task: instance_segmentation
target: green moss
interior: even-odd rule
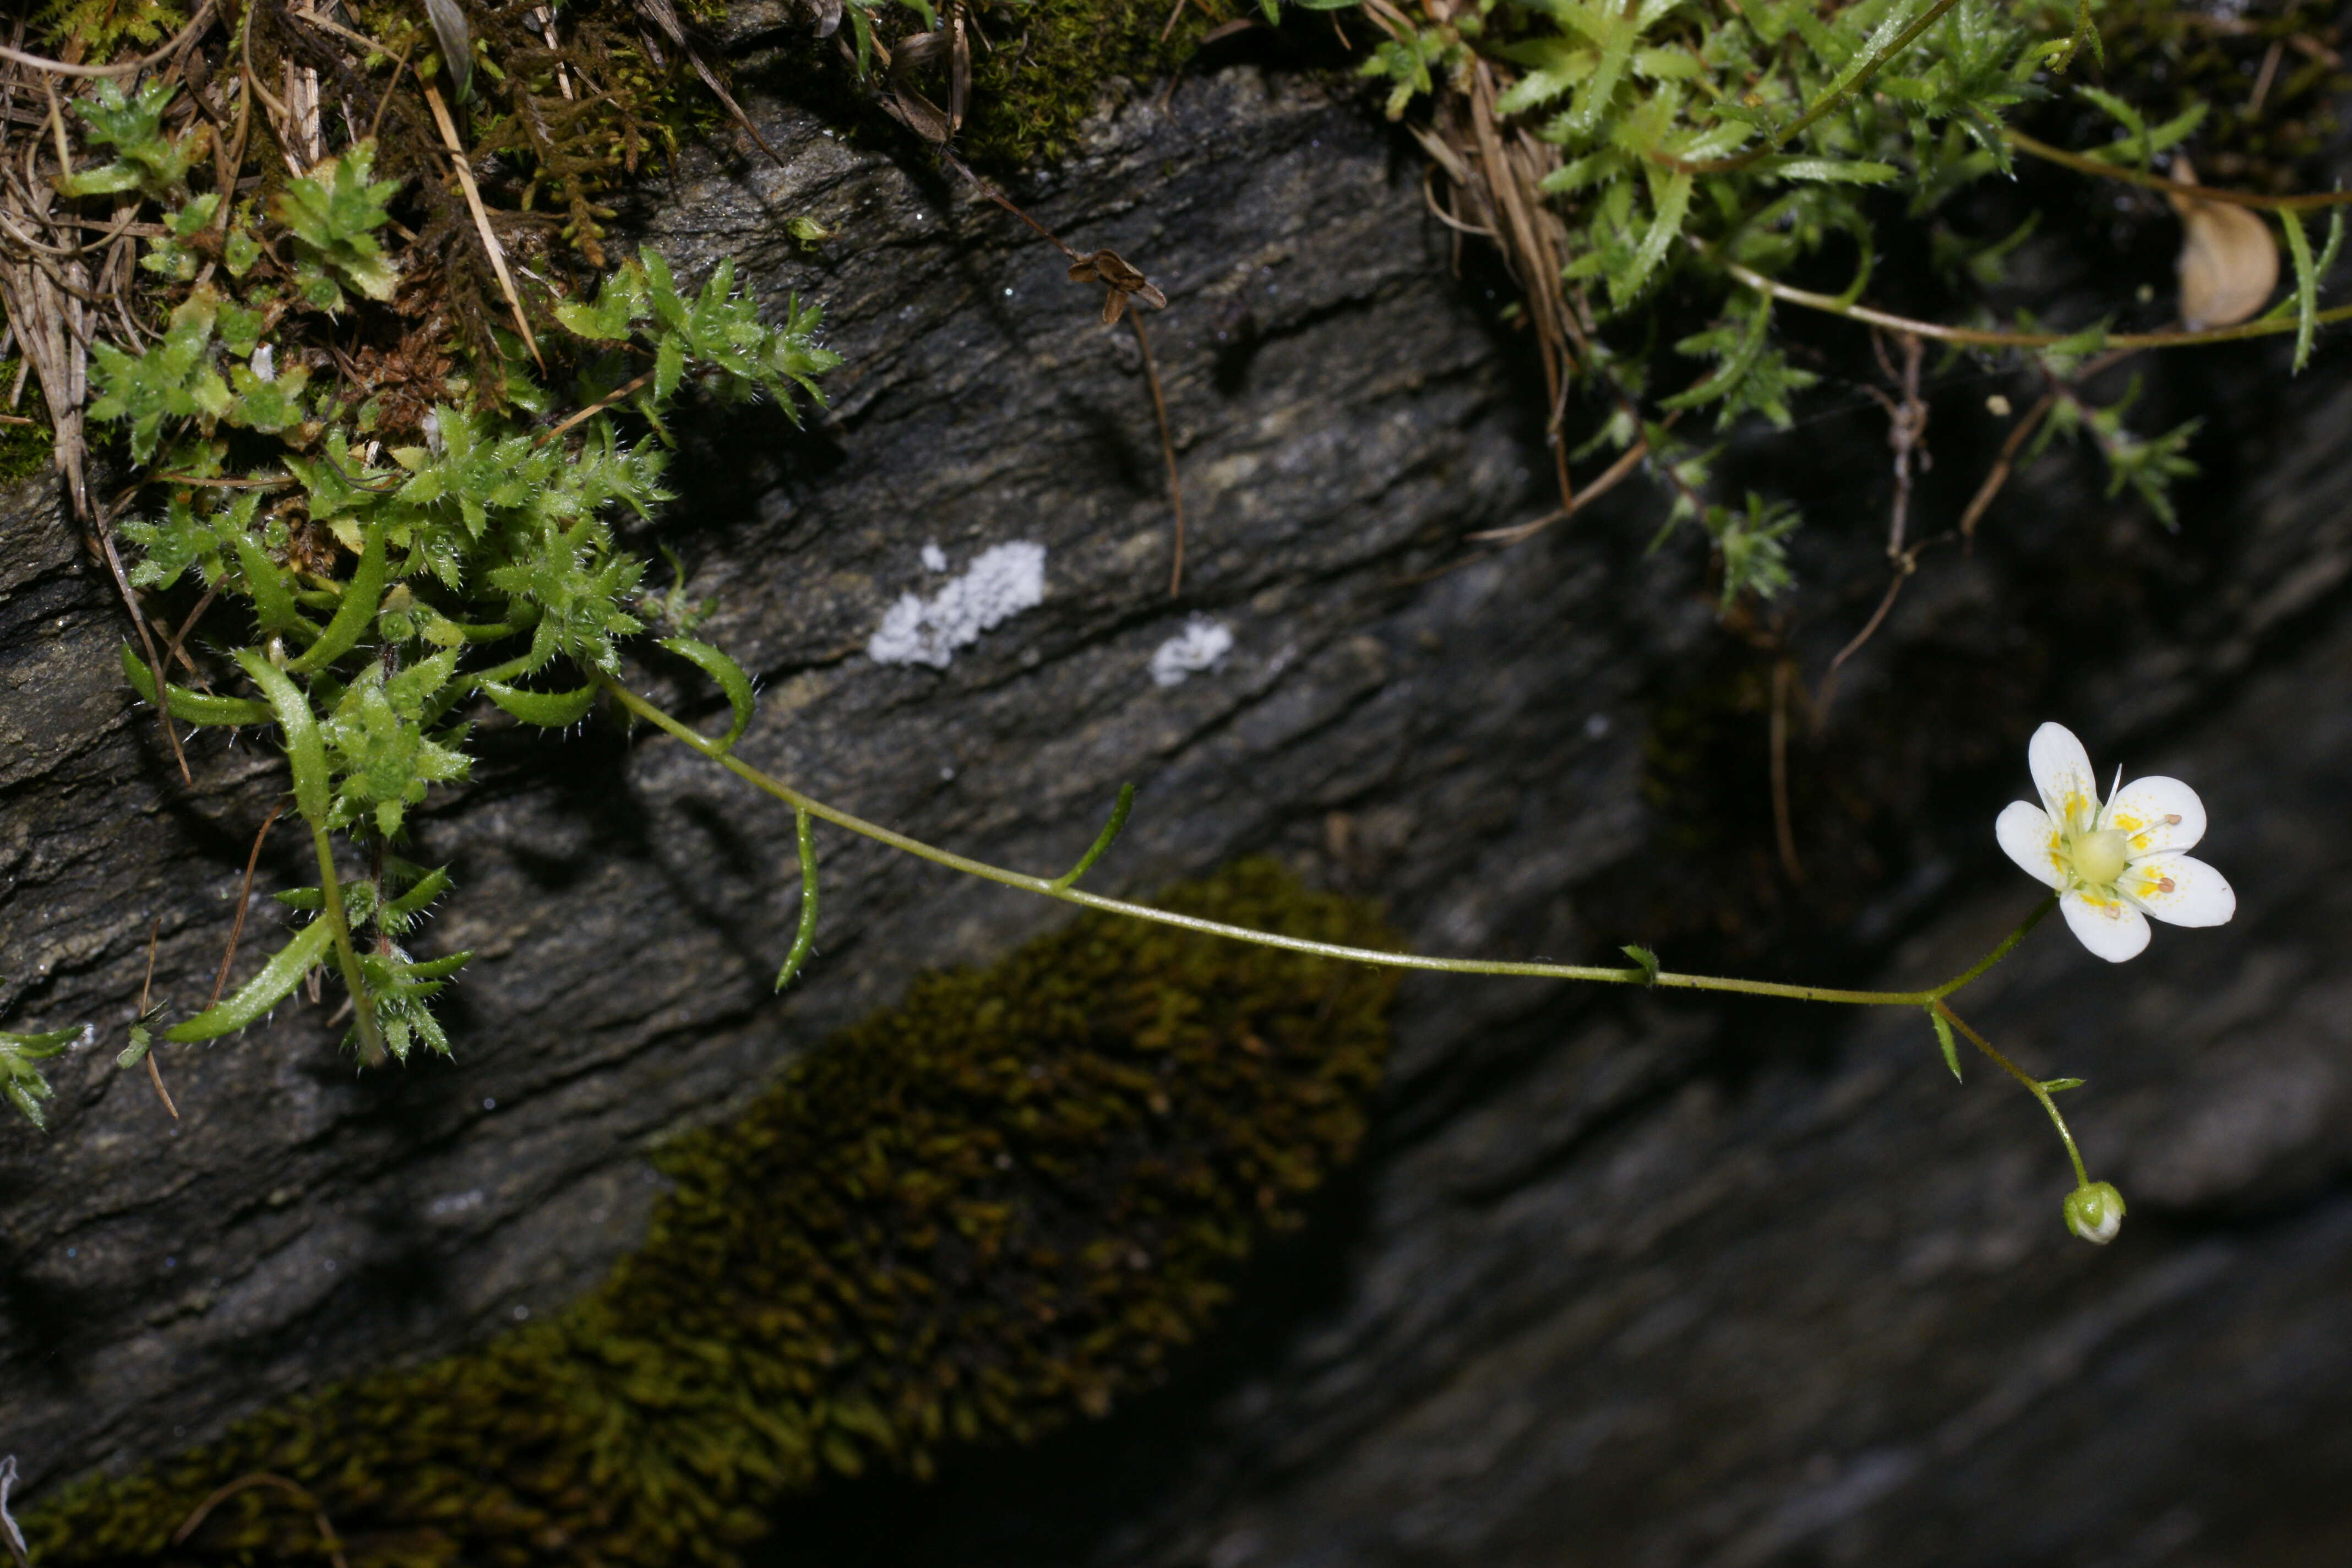
[[[2280,193],[2307,189],[2316,170],[2302,166],[2326,155],[2337,130],[2336,101],[2352,84],[2340,58],[2343,29],[2337,7],[2322,0],[2277,0],[2225,15],[2162,0],[2111,0],[2098,16],[2107,57],[2095,79],[2139,107],[2152,124],[2203,103],[2210,112],[2186,147],[2202,181]],[[2074,133],[2078,146],[2105,140],[2115,134],[2112,120],[2087,115]]]
[[[26,1521],[43,1565],[155,1561],[194,1508],[217,1487],[262,1471],[299,1484],[331,1522],[354,1568],[368,1564],[728,1564],[780,1499],[831,1473],[898,1465],[926,1474],[940,1448],[957,1442],[1027,1440],[1154,1381],[1224,1301],[1233,1267],[1265,1233],[1297,1223],[1299,1203],[1357,1148],[1383,1049],[1390,974],[1089,915],[988,970],[926,977],[902,1004],[811,1053],[734,1123],[679,1140],[659,1161],[677,1185],[658,1207],[647,1245],[592,1297],[551,1319],[424,1368],[379,1373],[246,1420],[214,1445],[127,1477],[85,1482]],[[1322,940],[1386,944],[1383,928],[1363,905],[1302,891],[1276,868],[1256,862],[1168,896],[1168,907]],[[221,1504],[171,1561],[241,1563],[320,1561],[317,1512],[277,1486],[254,1486]]]
[[[1171,8],[1166,0],[1018,0],[1017,5],[992,14],[987,25],[994,47],[976,52],[972,67],[972,108],[961,142],[972,157],[998,164],[1027,164],[1063,157],[1076,143],[1079,128],[1095,109],[1105,84],[1118,77],[1143,85],[1171,75],[1192,54],[1213,21],[1188,0],[1174,29],[1162,40]]]
[[[27,395],[20,400],[18,410],[8,410],[0,405],[0,412],[19,413],[37,421],[32,425],[0,424],[0,485],[13,485],[53,468],[53,436],[38,411],[40,401],[37,388],[28,384]],[[20,360],[12,358],[0,363],[0,388],[14,384]]]

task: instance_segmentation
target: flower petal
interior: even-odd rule
[[[2064,887],[2068,878],[2058,858],[2059,837],[2051,817],[2041,808],[2025,802],[2014,802],[2005,808],[1996,821],[1996,839],[2011,858],[2028,873],[2053,889]]]
[[[2029,744],[2029,766],[2046,811],[2059,826],[2087,830],[2096,816],[2102,794],[2084,745],[2071,731],[2054,722],[2044,722],[2035,732]]]
[[[2187,927],[2207,927],[2226,923],[2235,912],[2234,891],[2218,870],[2190,856],[2167,853],[2135,861],[2117,881],[2117,890],[2148,915],[2173,924]]]
[[[2152,854],[2189,849],[2201,840],[2207,826],[2207,814],[2197,793],[2184,783],[2163,775],[2137,779],[2116,793],[2108,805],[2101,826],[2119,829],[2128,836],[2129,858],[2135,860]]]
[[[2123,963],[2143,952],[2150,939],[2149,926],[2138,909],[2120,900],[2102,900],[2077,889],[2063,895],[2060,905],[2069,928],[2092,953],[2112,963]]]

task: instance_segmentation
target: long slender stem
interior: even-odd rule
[[[1956,992],[1980,976],[2008,955],[2057,905],[2059,894],[2053,892],[2045,897],[2025,919],[1983,958],[1961,974],[1936,988],[1928,994],[1937,1001]]]
[[[949,868],[1061,901],[1226,938],[1375,966],[1430,972],[1522,976],[1743,994],[1786,999],[1861,1005],[1925,1005],[1935,1004],[1980,975],[2009,951],[2046,914],[2055,900],[2047,900],[1983,962],[1939,987],[1915,991],[1874,991],[1804,985],[1729,977],[1550,963],[1437,957],[1328,943],[1265,932],[1083,891],[1060,881],[1000,868],[937,847],[815,800],[741,760],[609,677],[602,684],[625,709],[656,725],[798,812],[806,814]]]
[[[2045,143],[2011,127],[2002,126],[2002,136],[2011,145],[2029,155],[2092,175],[2121,181],[2191,200],[2276,211],[2309,211],[2352,204],[2352,190],[2280,196],[2270,196],[2180,182],[2126,166],[2123,166]]]
[[[2078,340],[2085,334],[2038,333],[1956,327],[1906,318],[1828,295],[1790,286],[1725,258],[1717,258],[1717,263],[1745,287],[1789,303],[1937,341],[1971,346],[2032,349],[2049,348]],[[2136,333],[2106,333],[2097,339],[2097,346],[2106,349],[2170,348],[2225,342],[2297,331],[2298,319],[2285,317],[2253,321],[2229,327]],[[2352,305],[2318,311],[2311,319],[2316,325],[2352,320]]]
[[[334,864],[329,835],[324,826],[313,825],[314,846],[320,868],[322,900],[352,1006],[360,1047],[359,1059],[362,1067],[380,1067],[385,1059],[385,1050],[376,1027],[373,1008],[354,947]]]
[[[813,839],[811,813],[803,809],[795,810],[796,845],[803,882],[802,900],[795,939],[777,975],[774,989],[781,992],[796,973],[814,947],[819,911],[820,882]]]
[[[2051,1119],[2064,1146],[2076,1174],[2078,1187],[2090,1185],[2089,1177],[2077,1146],[2048,1089],[2003,1054],[1939,999],[1932,1005],[1942,1016],[2032,1093]],[[2047,904],[2035,917],[2047,910]]]

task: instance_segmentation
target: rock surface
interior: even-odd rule
[[[935,1488],[851,1487],[780,1522],[778,1561],[1178,1563],[2291,1563],[2341,1556],[2352,1366],[2339,1309],[2352,1278],[2343,805],[2352,776],[2352,405],[2340,349],[2296,384],[2262,345],[2157,370],[2153,402],[2214,413],[2183,534],[2168,537],[2063,458],[2022,475],[1970,556],[1934,554],[1790,768],[1801,886],[1775,864],[1764,742],[1771,658],[1718,629],[1696,551],[1642,552],[1655,523],[1632,492],[1501,556],[1465,538],[1544,510],[1541,396],[1490,295],[1421,206],[1418,164],[1351,100],[1302,80],[1234,68],[1107,118],[1088,155],[1022,196],[1079,249],[1117,248],[1171,297],[1149,324],[1177,430],[1192,522],[1182,596],[1171,600],[1165,485],[1138,356],[1036,238],[964,191],[772,108],[763,115],[792,166],[690,161],[643,223],[685,271],[731,253],[761,294],[816,299],[846,363],[806,430],[761,410],[689,432],[669,542],[766,697],[744,752],[835,804],[1009,866],[1066,865],[1128,777],[1143,784],[1134,824],[1095,884],[1131,892],[1268,848],[1327,883],[1381,892],[1422,948],[1600,960],[1641,939],[1678,965],[1889,984],[1952,973],[2032,904],[1989,835],[2040,718],[2073,723],[2103,763],[2195,782],[2242,910],[2221,932],[2163,931],[2140,963],[2110,970],[2049,929],[1965,999],[1964,1013],[2036,1069],[2090,1079],[2067,1105],[2093,1163],[2133,1200],[2122,1240],[2094,1252],[2059,1228],[2063,1158],[2028,1100],[1982,1069],[1952,1086],[1922,1021],[1481,982],[1408,984],[1382,1144],[1312,1234],[1257,1271],[1234,1330],[1172,1387],[1041,1451],[974,1459]],[[634,1242],[657,1184],[641,1154],[663,1132],[723,1113],[784,1061],[932,966],[996,954],[1059,911],[836,837],[826,839],[825,934],[804,983],[767,994],[795,906],[789,816],[669,745],[602,728],[557,742],[500,733],[477,778],[422,817],[420,851],[460,883],[425,951],[477,950],[451,1016],[457,1059],[355,1076],[314,1005],[165,1066],[180,1121],[101,1047],[61,1066],[54,1132],[0,1126],[0,1439],[41,1486],[194,1442],[253,1405],[385,1360],[440,1352],[574,1293]],[[191,1007],[209,990],[238,879],[282,765],[207,731],[184,785],[114,668],[121,608],[37,486],[0,511],[4,1018],[15,1028],[90,1020],[119,1044],[159,921],[158,992]],[[1884,426],[1855,412],[1734,454],[1817,498],[1787,639],[1809,676],[1860,623],[1883,585]],[[867,642],[902,595],[931,597],[985,550],[1042,544],[1044,602],[983,631],[942,668],[874,663]],[[1982,383],[1957,381],[1931,509],[1948,521],[1980,472]],[[1223,658],[1162,685],[1154,658],[1202,618],[1232,637]],[[261,891],[307,879],[283,828],[264,853]],[[842,233],[811,254],[782,226],[806,215]],[[275,924],[260,902],[238,968],[257,966]]]

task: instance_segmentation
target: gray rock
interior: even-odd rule
[[[2352,509],[2337,453],[2352,432],[2340,369],[2286,386],[2263,346],[2158,373],[2157,396],[2223,408],[2187,534],[2168,539],[2060,459],[2022,478],[1970,558],[1934,557],[1793,763],[1802,888],[1773,864],[1755,651],[1717,631],[1696,551],[1642,552],[1654,521],[1631,489],[1515,553],[1480,556],[1463,538],[1544,510],[1541,405],[1523,354],[1420,205],[1418,165],[1352,102],[1308,83],[1235,68],[1105,118],[1089,155],[1023,196],[1079,249],[1117,248],[1171,297],[1149,322],[1176,426],[1192,522],[1183,596],[1168,597],[1169,510],[1139,361],[1049,249],[966,191],[770,110],[789,169],[690,159],[643,224],[685,271],[733,254],[762,296],[815,298],[843,353],[830,412],[796,432],[772,408],[690,429],[668,541],[719,608],[708,631],[764,680],[746,756],[862,815],[1010,866],[1060,868],[1088,842],[1122,780],[1143,785],[1134,824],[1094,885],[1130,892],[1269,849],[1325,882],[1380,892],[1424,949],[1601,960],[1648,940],[1675,965],[1895,984],[1960,967],[2032,902],[1990,840],[2038,719],[2073,722],[2099,756],[2197,783],[2242,913],[2112,971],[2048,930],[1964,1000],[1963,1012],[2038,1070],[2089,1078],[2067,1105],[2093,1160],[2134,1202],[2121,1241],[2095,1252],[2062,1231],[2063,1157],[2029,1101],[1986,1069],[1951,1085],[1922,1020],[1499,983],[1411,982],[1381,1145],[1314,1235],[1255,1276],[1233,1335],[1175,1386],[1048,1450],[976,1462],[928,1492],[842,1494],[866,1537],[856,1552],[788,1523],[781,1555],[1146,1564],[2283,1563],[2342,1536],[2346,1351],[2345,783],[2352,763]],[[735,1106],[786,1061],[933,965],[986,959],[1060,918],[1057,908],[828,835],[824,935],[803,983],[768,994],[795,908],[789,816],[669,743],[604,729],[549,742],[489,723],[478,776],[420,816],[420,858],[451,862],[460,886],[424,949],[480,953],[454,995],[455,1061],[357,1075],[314,1004],[165,1065],[182,1121],[100,1048],[60,1066],[54,1132],[0,1126],[0,1430],[34,1486],[163,1454],[289,1390],[457,1344],[569,1298],[635,1243],[656,1192],[646,1145]],[[184,1008],[209,991],[244,856],[282,776],[268,748],[199,736],[186,786],[115,670],[120,606],[37,487],[0,510],[0,761],[7,798],[0,938],[12,1027],[91,1021],[119,1045],[158,921],[157,987]],[[1882,433],[1859,416],[1735,454],[1830,498],[1804,547],[1792,647],[1816,672],[1879,593]],[[1045,546],[1045,597],[932,668],[876,665],[864,650],[890,605],[999,544]],[[1232,634],[1223,660],[1163,687],[1152,656],[1201,615]],[[1930,510],[1973,488],[1969,426],[1955,416]],[[309,879],[284,828],[264,854],[262,892]],[[708,713],[713,695],[652,667],[642,681]],[[804,215],[843,233],[812,255],[782,226]],[[275,935],[261,901],[240,967]]]

